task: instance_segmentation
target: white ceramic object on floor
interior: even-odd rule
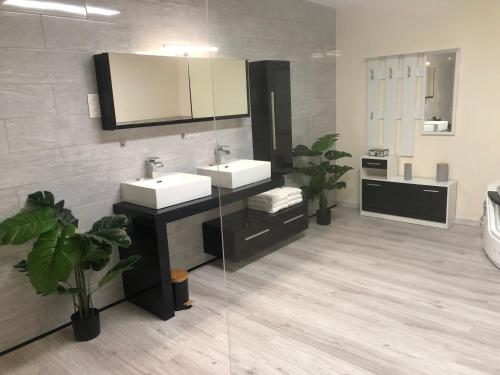
[[[134,180],[121,183],[121,191],[123,201],[155,209],[159,209],[204,197],[212,194],[211,181],[209,177],[191,174],[181,173],[170,173],[158,178]]]
[[[197,170],[198,174],[211,177],[213,186],[218,186],[222,188],[233,189],[267,179],[271,177],[271,163],[267,161],[247,160],[237,160],[226,163],[212,166],[200,167]]]
[[[486,195],[485,212],[483,226],[483,248],[486,254],[493,264],[499,268],[500,268],[500,206],[491,200],[488,195],[488,191],[499,191],[500,183],[499,179],[488,186]]]

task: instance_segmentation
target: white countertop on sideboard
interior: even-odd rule
[[[401,176],[394,177],[386,179],[386,178],[375,176],[370,176],[364,175],[362,179],[378,181],[381,181],[397,183],[404,183],[408,184],[423,185],[443,187],[449,187],[454,185],[458,182],[451,180],[444,182],[438,182],[434,179],[430,178],[425,178],[415,177],[410,180],[406,180]]]

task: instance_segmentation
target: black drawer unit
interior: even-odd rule
[[[399,211],[401,213],[402,208],[401,203],[402,200],[400,196],[405,192],[397,189],[398,186],[384,181],[372,180],[362,180],[362,207],[363,211],[368,211],[386,214],[394,214]]]
[[[387,160],[383,159],[375,159],[363,158],[362,161],[362,167],[365,168],[383,169],[387,169]]]
[[[422,185],[410,185],[412,188],[412,194],[415,200],[413,206],[412,204],[413,217],[424,220],[446,223],[447,207],[447,187],[441,187]]]
[[[224,216],[222,220],[223,227],[224,247],[224,251],[226,259],[234,261],[238,261],[254,254],[287,238],[304,231],[308,226],[308,218],[305,203],[291,207],[274,214],[269,214],[259,211],[248,209]],[[222,251],[221,220],[217,218],[203,223],[203,239],[205,252],[215,256],[222,256]]]
[[[447,209],[448,191],[447,187],[385,181],[362,179],[362,210],[365,211],[410,218],[441,223],[446,223],[447,215]]]
[[[308,216],[307,211],[305,205],[302,204],[297,206],[292,207],[274,215],[273,219],[276,223],[276,228],[279,233],[280,238],[284,239],[288,237],[292,236],[308,228]]]

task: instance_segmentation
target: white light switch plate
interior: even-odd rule
[[[101,116],[99,98],[98,94],[88,94],[87,97],[88,101],[89,113],[90,118],[100,118]]]

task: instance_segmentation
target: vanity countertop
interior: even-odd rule
[[[115,213],[119,213],[127,215],[131,214],[145,216],[151,216],[166,223],[171,222],[200,213],[216,208],[220,205],[230,204],[261,193],[284,185],[284,176],[272,176],[274,177],[234,189],[228,189],[212,187],[212,194],[202,198],[167,207],[160,209],[153,209],[126,202],[120,202],[113,205]],[[220,192],[220,202],[219,199],[219,190]]]

